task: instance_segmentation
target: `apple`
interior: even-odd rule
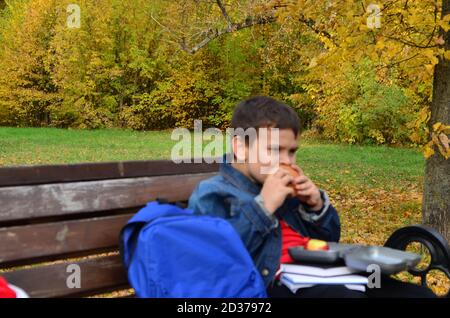
[[[298,171],[293,168],[289,165],[285,164],[280,164],[280,168],[281,168],[286,171],[290,173],[289,174],[293,176],[294,178],[299,176],[299,175]],[[294,191],[296,191],[295,187],[293,183],[291,183],[291,186]]]
[[[325,241],[314,239],[310,239],[307,244],[306,246],[306,250],[310,250],[314,251],[319,250],[328,250],[329,248],[327,242]]]

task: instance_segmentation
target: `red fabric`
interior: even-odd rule
[[[295,262],[288,253],[288,248],[296,246],[304,246],[306,249],[306,245],[311,238],[301,236],[300,234],[296,232],[291,228],[289,227],[285,221],[281,220],[280,222],[282,235],[282,251],[281,256],[280,263],[293,263]]]
[[[17,296],[15,292],[9,287],[5,279],[0,276],[0,298],[16,298]]]

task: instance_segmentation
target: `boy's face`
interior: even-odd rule
[[[249,176],[255,181],[261,184],[263,183],[269,174],[275,172],[279,165],[280,164],[294,164],[296,160],[296,153],[298,146],[299,137],[294,134],[293,130],[289,129],[275,129],[278,131],[278,135],[273,129],[268,129],[266,133],[259,133],[257,138],[247,146],[245,146],[246,170]],[[260,149],[260,147],[266,147],[266,149]],[[264,140],[260,140],[260,138],[265,138]]]

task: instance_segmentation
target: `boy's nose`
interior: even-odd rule
[[[285,164],[289,165],[294,163],[293,158],[290,156],[286,154],[281,154],[280,152],[280,156],[279,161],[281,164]]]

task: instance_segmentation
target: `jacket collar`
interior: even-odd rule
[[[239,189],[249,192],[255,195],[257,195],[260,193],[262,186],[255,183],[241,172],[234,168],[231,164],[233,157],[231,153],[223,155],[223,161],[220,165],[220,172],[224,178],[234,185]]]

